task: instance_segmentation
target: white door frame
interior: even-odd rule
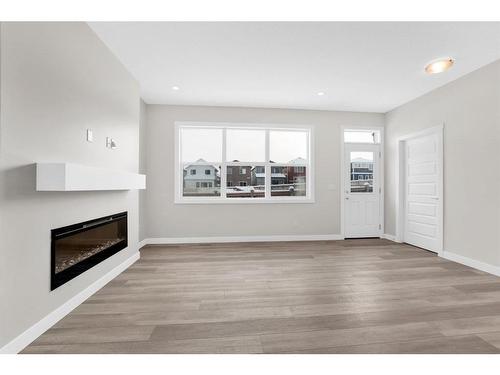
[[[340,140],[341,144],[340,151],[340,166],[339,170],[340,176],[340,204],[341,208],[340,229],[340,233],[343,238],[345,238],[345,200],[346,196],[345,191],[345,185],[346,185],[344,169],[345,165],[345,153],[344,130],[364,130],[368,129],[377,130],[380,132],[380,152],[379,175],[379,185],[381,190],[380,197],[380,220],[381,228],[380,232],[382,236],[385,232],[384,227],[384,213],[385,209],[384,200],[385,191],[384,158],[384,141],[385,137],[384,132],[384,127],[378,126],[359,126],[361,125],[356,126],[342,125],[340,128]],[[358,145],[363,145],[363,143],[354,143]],[[367,145],[374,145],[371,143],[367,143]]]
[[[396,242],[404,242],[405,210],[405,200],[406,196],[405,181],[406,170],[405,145],[406,141],[428,135],[437,134],[441,140],[438,143],[438,162],[441,173],[441,179],[438,190],[439,198],[438,206],[440,213],[440,220],[438,221],[439,231],[439,246],[436,253],[442,257],[444,250],[443,244],[444,232],[444,212],[443,208],[444,196],[444,161],[443,157],[444,139],[444,123],[437,126],[425,129],[417,132],[402,136],[397,139],[396,176],[397,187],[396,190]]]

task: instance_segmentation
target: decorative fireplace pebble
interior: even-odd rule
[[[118,238],[120,239],[108,240],[104,242],[98,246],[88,250],[81,252],[81,249],[75,256],[75,252],[72,251],[67,253],[61,252],[56,260],[55,272],[58,273],[81,261],[90,257],[124,240],[124,238]]]

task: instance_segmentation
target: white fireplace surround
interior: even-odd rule
[[[93,191],[146,189],[146,175],[103,168],[93,167],[70,163],[36,163],[36,191]]]

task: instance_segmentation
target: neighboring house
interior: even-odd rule
[[[265,183],[265,167],[263,166],[255,166],[257,167],[253,167],[251,173],[251,177],[252,185],[256,186],[257,185],[264,185]]]
[[[367,159],[361,158],[356,158],[351,161],[351,181],[356,180],[373,180],[373,162]]]
[[[286,174],[286,167],[271,166],[271,185],[285,184],[287,179]],[[252,169],[252,185],[265,185],[265,166],[257,166]]]
[[[287,166],[287,183],[291,184],[302,183],[306,183],[306,167],[303,165],[306,164],[306,160],[300,157],[288,162],[291,164],[299,164],[296,166]]]
[[[271,169],[271,184],[274,185],[282,184],[286,184],[287,180],[286,172],[287,168],[285,167],[276,167],[272,166]]]
[[[361,158],[356,158],[351,161],[351,192],[373,192],[373,161]]]
[[[201,194],[205,195],[218,193],[220,185],[219,175],[219,171],[215,166],[209,165],[200,165],[192,164],[194,165],[189,165],[184,168],[184,194],[192,194],[194,195]],[[197,163],[203,163],[206,161],[200,158]]]
[[[251,166],[227,166],[227,172],[226,179],[227,177],[226,185],[227,187],[240,186],[240,187],[245,186],[250,186],[252,182],[251,177],[252,179],[252,170]],[[234,160],[235,162],[238,160]]]

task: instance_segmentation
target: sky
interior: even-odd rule
[[[351,161],[362,159],[368,162],[372,162],[373,160],[373,152],[360,152],[354,151],[350,153],[350,155]]]
[[[222,129],[215,129],[183,128],[181,131],[182,144],[181,149],[183,162],[190,162],[195,161],[201,158],[208,162],[218,162],[222,161]],[[252,129],[227,129],[226,141],[227,155],[227,161],[239,160],[243,162],[248,161],[265,162],[265,131]],[[270,131],[270,159],[275,162],[286,163],[294,159],[299,157],[307,159],[307,133],[298,131],[283,131]]]

